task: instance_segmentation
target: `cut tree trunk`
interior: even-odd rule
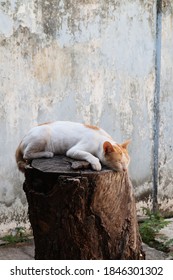
[[[141,239],[139,234],[136,213],[136,209],[132,186],[127,173],[120,173],[104,168],[99,173],[88,168],[88,163],[76,161],[62,156],[58,156],[51,159],[37,159],[32,161],[32,169],[27,169],[25,175],[24,190],[27,197],[29,213],[29,217],[33,232],[35,244],[35,259],[84,260],[100,260],[105,259],[109,260],[118,259],[130,259],[132,260],[145,259],[145,255],[142,249]],[[82,171],[78,169],[82,167]]]

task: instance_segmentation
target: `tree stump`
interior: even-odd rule
[[[33,169],[27,169],[25,175],[24,189],[27,199],[29,207],[29,218],[33,231],[35,246],[35,259],[78,260],[99,260],[130,259],[132,260],[145,259],[145,255],[142,249],[141,240],[138,229],[135,201],[133,195],[132,186],[127,173],[120,173],[104,168],[99,173],[88,168],[88,163],[76,161],[63,156],[57,156],[51,159],[36,159],[31,162]]]

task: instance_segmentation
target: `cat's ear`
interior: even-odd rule
[[[120,145],[122,148],[127,149],[127,148],[131,141],[131,139],[127,140]]]
[[[107,141],[105,143],[104,141],[103,148],[103,149],[105,153],[106,154],[114,152],[114,149],[111,143]]]

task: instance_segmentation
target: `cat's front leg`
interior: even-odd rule
[[[90,154],[88,156],[89,158],[85,160],[88,161],[91,165],[93,170],[100,171],[102,167],[101,166],[99,159]]]
[[[99,159],[88,152],[77,149],[75,148],[77,147],[74,147],[72,148],[66,152],[66,156],[70,157],[74,159],[83,160],[85,160],[91,164],[93,170],[100,171],[101,169],[101,165]]]
[[[90,163],[92,167],[93,170],[100,171],[102,167],[101,166],[100,162],[97,158],[97,162],[95,159],[93,163],[93,160],[92,163]]]

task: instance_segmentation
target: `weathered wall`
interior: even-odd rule
[[[169,198],[173,196],[173,0],[163,0],[162,27],[162,37],[161,60],[161,85],[160,98],[160,133],[159,164],[159,182],[158,197],[160,205],[165,211],[173,210],[173,200]]]
[[[158,152],[158,204],[160,209],[168,216],[173,214],[173,177],[172,173],[173,167],[173,128],[172,124],[173,118],[173,54],[173,38],[172,34],[173,30],[173,2],[169,0],[162,0],[162,9],[159,28],[158,32],[160,32],[160,41],[161,42],[157,41],[158,45],[156,45],[156,53],[160,61],[157,66],[158,66],[158,83],[159,87],[158,91],[159,99],[159,103],[157,109],[159,111],[157,115],[158,119],[157,121],[158,123],[158,145],[159,143]],[[139,195],[141,190],[141,195],[137,196],[144,199],[138,203],[138,208],[144,206],[145,206],[145,201],[148,196],[149,199],[146,205],[151,204],[150,194],[150,190],[153,186],[152,182],[145,185],[144,191],[142,190],[143,186],[139,187],[137,191]]]
[[[145,189],[145,199],[152,183],[153,147],[153,99],[155,89],[156,23],[156,0],[141,1],[135,0],[108,0],[104,1],[94,0],[49,0],[45,1],[37,0],[7,0],[0,2],[0,125],[0,167],[0,221],[6,224],[12,222],[26,222],[26,202],[22,187],[23,176],[17,171],[14,158],[15,150],[21,138],[29,128],[38,123],[51,120],[71,120],[90,123],[102,126],[106,130],[119,142],[127,138],[132,138],[132,143],[130,149],[131,159],[130,174],[139,195]],[[161,78],[161,116],[160,177],[160,194],[169,193],[168,198],[173,197],[171,190],[172,146],[171,134],[172,130],[171,122],[172,118],[171,105],[173,81],[172,76],[172,15],[173,15],[170,1],[165,1],[166,5],[163,16],[163,48]]]

